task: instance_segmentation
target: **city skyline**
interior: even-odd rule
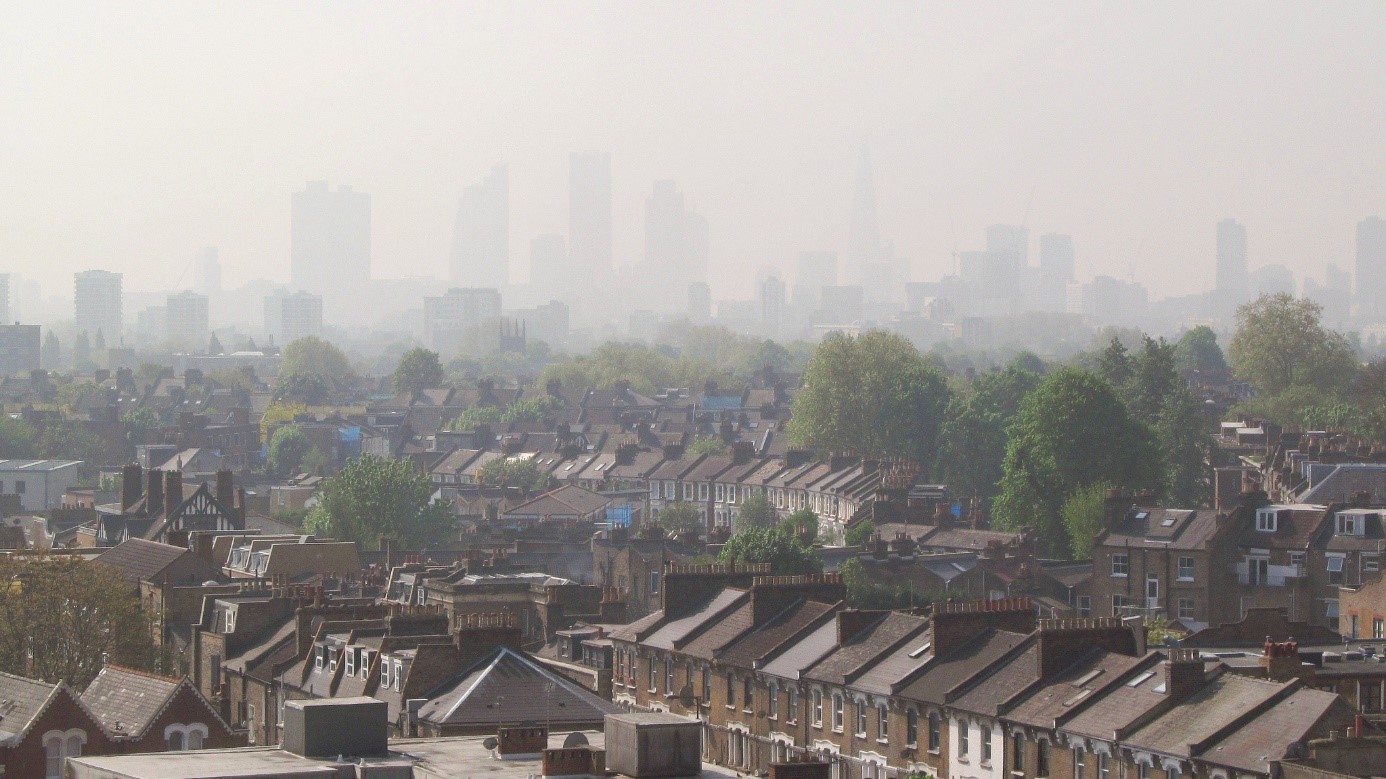
[[[853,10],[814,4],[795,15],[748,7],[658,8],[612,15],[599,9],[465,8],[391,14],[323,6],[269,7],[265,21],[227,8],[135,6],[59,25],[43,7],[20,7],[0,39],[2,63],[24,76],[1,89],[14,119],[0,128],[12,176],[30,183],[0,200],[15,225],[0,240],[8,268],[58,290],[68,274],[95,266],[124,273],[130,290],[190,283],[195,252],[216,245],[228,288],[261,277],[283,282],[290,255],[288,195],[312,179],[344,183],[373,197],[373,267],[380,278],[445,277],[457,198],[499,160],[510,164],[512,281],[524,281],[523,249],[538,234],[561,234],[569,220],[567,162],[575,149],[610,153],[614,268],[630,267],[641,260],[641,205],[653,180],[673,179],[707,218],[713,237],[709,263],[715,296],[755,285],[749,269],[771,265],[786,275],[804,250],[848,251],[857,152],[871,149],[880,233],[917,279],[939,277],[985,226],[997,223],[1074,236],[1077,274],[1139,278],[1160,298],[1212,287],[1210,224],[1230,215],[1256,235],[1251,266],[1284,265],[1301,277],[1352,265],[1354,224],[1383,210],[1380,87],[1358,75],[1372,69],[1386,10],[1370,4],[1333,4],[1323,11],[1285,6],[1123,10],[1077,4],[1023,9],[934,5]],[[110,117],[99,134],[78,134],[91,110]],[[173,55],[187,67],[150,70],[149,59]],[[369,45],[378,29],[410,44]],[[808,56],[829,35],[838,44],[823,56]],[[245,37],[246,47],[219,46],[224,36]],[[205,40],[205,48],[184,52],[180,40]],[[169,35],[149,37],[155,15]],[[401,84],[394,72],[427,74]],[[468,80],[482,69],[501,79]]]

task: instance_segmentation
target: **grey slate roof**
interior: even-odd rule
[[[133,538],[119,544],[94,558],[95,562],[116,568],[127,581],[136,584],[141,580],[151,580],[185,554],[192,554],[187,549],[137,538]]]
[[[606,715],[621,712],[621,708],[588,692],[565,678],[546,669],[527,657],[501,646],[446,686],[443,692],[430,695],[430,700],[420,709],[419,718],[435,725],[460,726],[492,724],[498,721],[513,723],[526,721],[547,722],[556,727],[601,723]],[[494,707],[499,698],[501,702],[499,713]]]
[[[81,695],[81,700],[107,731],[120,735],[136,736],[145,732],[163,710],[182,684],[182,680],[107,665]]]
[[[0,746],[12,743],[26,731],[32,721],[46,706],[50,699],[59,693],[59,685],[53,684],[0,672],[0,717]]]

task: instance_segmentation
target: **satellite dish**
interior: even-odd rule
[[[585,746],[589,744],[588,740],[584,734],[580,732],[571,732],[565,739],[563,743],[563,748],[572,748],[581,746]]]
[[[491,736],[483,740],[483,747],[488,750],[494,750],[498,745],[498,738]]]

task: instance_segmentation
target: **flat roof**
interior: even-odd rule
[[[238,748],[70,758],[68,762],[75,779],[233,779],[237,777],[334,779],[340,776],[340,765],[335,759],[304,758],[274,747]],[[367,766],[411,766],[415,779],[453,779],[457,777],[490,777],[494,779],[527,779],[543,772],[540,759],[495,759],[483,745],[484,736],[458,737],[390,740],[390,753],[385,757],[363,759]],[[704,762],[699,776],[705,779],[735,779],[736,771]],[[579,730],[593,748],[605,748],[604,732]],[[549,735],[549,748],[561,748],[569,733],[557,732]]]
[[[0,459],[0,471],[53,471],[81,465],[83,461],[71,460],[36,460]]]

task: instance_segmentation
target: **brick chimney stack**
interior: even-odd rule
[[[233,475],[231,471],[226,469],[217,470],[215,485],[215,498],[227,511],[234,510],[234,502],[235,492]]]
[[[941,656],[959,647],[986,629],[991,628],[1026,634],[1036,630],[1036,614],[1030,598],[1008,598],[994,601],[946,602],[935,603],[933,607],[933,651],[936,656]]]
[[[1202,688],[1205,682],[1204,664],[1198,649],[1170,649],[1163,667],[1166,694],[1175,702],[1185,699]]]
[[[165,517],[171,516],[183,500],[181,472],[170,470],[165,473],[164,512]],[[151,509],[157,511],[157,506]]]
[[[164,502],[164,486],[165,472],[155,469],[150,469],[147,473],[146,509],[145,513],[150,516],[156,515],[162,511]]]
[[[142,495],[142,483],[143,475],[141,466],[136,463],[131,463],[124,466],[122,471],[121,502],[122,513],[128,513],[132,506],[137,503]]]

